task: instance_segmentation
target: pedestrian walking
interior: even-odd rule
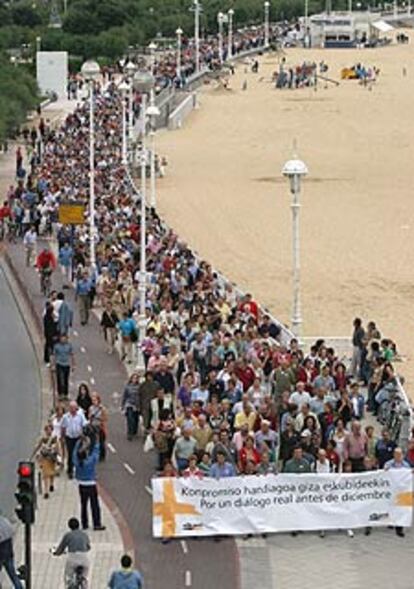
[[[89,320],[90,300],[90,295],[92,287],[91,281],[88,274],[88,270],[84,270],[81,276],[77,282],[76,289],[76,299],[78,303],[79,314],[81,323],[83,326],[87,324]]]
[[[34,227],[30,226],[24,234],[23,240],[23,244],[25,249],[26,256],[25,257],[26,263],[26,267],[30,267],[32,265],[37,243],[37,235]]]
[[[49,493],[54,492],[54,479],[56,475],[56,470],[58,462],[59,450],[59,439],[53,434],[54,430],[53,425],[47,424],[44,428],[44,434],[38,441],[36,445],[31,458],[35,455],[40,468],[42,476],[44,499],[49,499]]]
[[[57,387],[58,396],[61,398],[68,398],[69,390],[69,378],[71,369],[74,370],[75,366],[74,356],[72,344],[68,340],[67,335],[60,335],[59,340],[53,347],[53,353],[55,364]]]
[[[108,589],[143,589],[143,582],[142,575],[137,570],[132,568],[132,558],[126,554],[121,557],[121,569],[113,572],[108,583]]]
[[[61,268],[66,281],[70,283],[72,279],[73,252],[72,248],[67,241],[59,250],[58,259],[59,264]],[[62,288],[68,287],[66,284]]]
[[[81,507],[81,522],[83,530],[88,529],[88,505],[90,501],[91,506],[92,518],[94,530],[100,531],[105,529],[101,521],[101,512],[99,502],[96,480],[96,466],[99,460],[100,452],[100,445],[97,440],[96,433],[93,427],[89,426],[84,429],[83,434],[76,443],[73,454],[76,478],[79,484],[79,491]]]
[[[58,336],[58,330],[54,314],[54,309],[52,303],[48,301],[46,304],[46,310],[43,319],[43,329],[45,342],[44,345],[44,361],[47,366],[51,365],[50,364],[50,358],[53,353],[54,347],[57,342]]]
[[[58,330],[60,335],[68,335],[69,331],[73,324],[73,312],[70,306],[65,299],[65,296],[63,292],[59,292],[57,295],[57,300],[61,302],[58,311]]]
[[[130,378],[124,389],[122,398],[121,409],[126,418],[127,428],[127,439],[132,440],[134,436],[136,436],[138,431],[139,415],[139,377],[138,373],[133,373]]]
[[[89,424],[95,429],[98,437],[100,449],[99,457],[102,462],[106,457],[106,446],[107,430],[108,414],[106,409],[102,402],[100,395],[96,392],[92,392],[91,399],[92,402],[87,415],[88,415]]]
[[[102,328],[104,336],[105,341],[107,345],[108,354],[113,354],[116,338],[116,327],[119,321],[119,318],[114,309],[111,302],[106,302],[104,311],[103,311],[100,324]]]
[[[23,585],[18,576],[15,568],[13,542],[14,530],[12,525],[8,519],[4,516],[0,515],[0,572],[4,568],[12,584],[15,589],[23,589]]]
[[[83,428],[87,424],[87,420],[83,412],[75,401],[70,401],[68,412],[63,417],[61,427],[62,431],[62,435],[65,441],[67,452],[67,473],[69,478],[73,479],[73,457],[74,449],[83,432]]]

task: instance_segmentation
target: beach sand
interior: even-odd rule
[[[295,139],[299,156],[310,168],[301,197],[301,267],[303,336],[349,336],[354,316],[376,321],[383,335],[394,338],[407,361],[398,370],[406,376],[408,393],[414,378],[414,363],[411,358],[414,249],[414,119],[412,112],[414,89],[413,46],[409,44],[372,50],[313,50],[291,49],[286,51],[287,64],[295,65],[305,60],[325,61],[329,67],[328,76],[340,80],[340,68],[361,62],[381,69],[377,83],[369,90],[354,81],[342,81],[338,87],[321,83],[317,89],[276,90],[270,82],[271,73],[278,68],[278,58],[275,54],[262,57],[259,74],[245,73],[242,63],[230,80],[231,92],[216,89],[216,83],[203,87],[200,96],[201,107],[190,116],[179,131],[159,133],[156,149],[169,160],[167,176],[158,182],[158,206],[161,215],[198,253],[268,308],[281,321],[290,324],[292,293],[292,253],[290,195],[287,183],[281,173],[284,162],[292,156]],[[247,91],[242,91],[243,81],[247,79]]]

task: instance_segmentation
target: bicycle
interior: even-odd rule
[[[87,589],[88,584],[86,576],[84,574],[84,566],[78,566],[75,570],[73,575],[71,579],[67,580],[66,589]]]
[[[52,270],[49,268],[42,268],[40,271],[40,289],[42,294],[46,297],[48,297],[50,293],[51,289],[51,278]]]

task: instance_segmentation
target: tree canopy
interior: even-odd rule
[[[0,55],[0,139],[3,140],[13,134],[22,123],[26,120],[27,112],[35,108],[38,103],[38,90],[36,82],[30,74],[24,70],[12,64],[4,55]]]
[[[158,35],[173,38],[177,27],[181,27],[186,35],[192,35],[193,25],[192,0],[67,0],[67,14],[63,14],[63,0],[55,0],[55,4],[58,8],[63,24],[61,29],[48,28],[52,0],[14,0],[10,2],[0,0],[0,49],[19,46],[23,43],[30,43],[34,49],[36,36],[41,36],[43,50],[66,50],[83,58],[100,56],[112,59],[122,56],[128,47],[145,44]],[[234,27],[263,22],[263,0],[200,0],[203,9],[200,22],[202,31],[208,34],[217,30],[217,15],[219,11],[226,11],[231,7],[235,10]],[[303,15],[305,0],[271,0],[271,20],[291,19]],[[327,0],[309,0],[310,13],[322,11]],[[333,9],[337,10],[346,8],[349,0],[332,0]],[[363,8],[369,4],[368,0],[362,0],[358,3]]]

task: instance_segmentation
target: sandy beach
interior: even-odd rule
[[[342,81],[339,86],[320,84],[318,89],[276,90],[270,82],[271,75],[278,67],[278,58],[275,54],[262,57],[259,74],[246,73],[242,63],[230,80],[231,90],[218,89],[215,83],[204,86],[200,96],[201,108],[193,113],[181,130],[159,134],[157,149],[169,159],[168,174],[158,185],[159,211],[168,223],[204,257],[241,287],[249,291],[281,320],[289,325],[291,314],[291,217],[289,188],[280,173],[284,162],[292,156],[294,139],[300,157],[307,163],[310,173],[304,184],[301,214],[301,244],[303,335],[347,336],[351,333],[353,316],[376,321],[383,334],[395,338],[408,363],[400,367],[409,384],[414,381],[414,364],[411,359],[412,329],[411,309],[414,290],[412,279],[414,216],[413,177],[414,167],[414,118],[411,114],[414,83],[413,49],[410,44],[371,50],[313,50],[291,49],[286,51],[287,65],[296,65],[304,60],[328,63],[330,77],[340,81],[340,68],[360,63],[381,68],[378,80],[370,91],[354,81]],[[241,91],[246,79],[247,91]]]

